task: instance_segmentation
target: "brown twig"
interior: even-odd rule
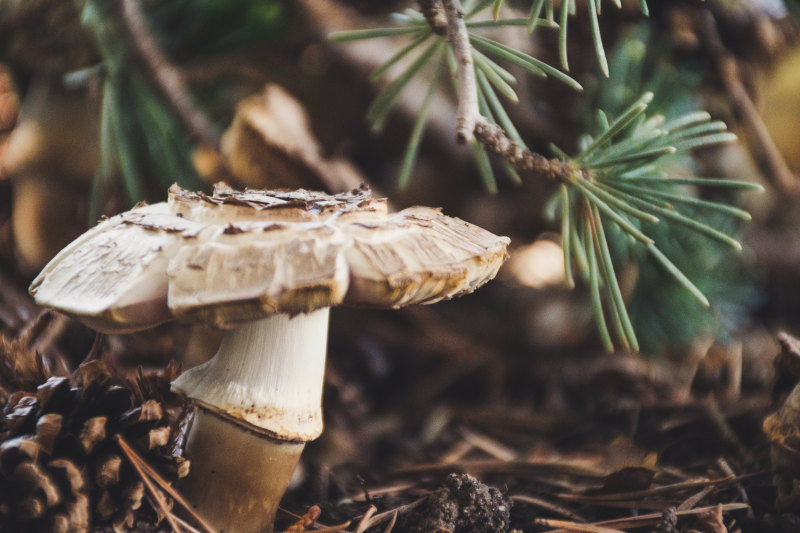
[[[536,520],[536,524],[545,527],[559,528],[547,531],[546,533],[566,533],[570,531],[586,531],[590,532],[609,531],[608,527],[617,529],[609,529],[615,532],[626,529],[642,528],[657,525],[662,517],[662,513],[652,513],[630,518],[615,519],[589,524],[596,528],[607,528],[605,529],[576,529],[587,525],[578,523],[544,519]],[[748,509],[749,505],[741,503],[731,503],[675,512],[678,517],[695,516],[714,511],[727,512]]]
[[[625,533],[620,530],[608,528],[591,524],[585,524],[561,520],[547,519],[537,519],[533,521],[536,526],[550,527],[563,528],[567,531],[585,533]]]
[[[494,458],[505,461],[512,461],[516,459],[518,455],[516,451],[492,438],[478,432],[462,426],[459,431],[464,440],[471,444],[472,446],[481,450]]]
[[[316,520],[309,525],[315,528],[311,530],[303,529],[292,529],[293,525],[282,533],[291,533],[299,531],[312,531],[315,533],[336,533],[343,532],[352,523],[349,520],[341,524],[331,526],[325,525]],[[298,521],[302,521],[304,517],[291,512],[286,509],[279,507],[278,511]]]
[[[572,165],[555,159],[550,160],[523,147],[511,140],[503,129],[485,119],[480,113],[478,102],[478,91],[472,59],[472,51],[462,9],[459,0],[441,0],[447,20],[447,37],[453,47],[457,65],[457,96],[456,141],[463,144],[475,138],[483,145],[486,150],[500,156],[517,169],[523,171],[530,171],[548,178],[569,181],[580,171]],[[421,6],[436,5],[435,1],[420,2]],[[431,24],[431,14],[428,19]]]
[[[785,193],[798,191],[797,181],[771,137],[742,81],[741,74],[737,61],[722,42],[714,15],[710,10],[704,9],[698,20],[699,32],[703,39],[708,52],[714,61],[718,74],[734,112],[739,119],[747,135],[750,147],[757,164],[767,178],[776,189]]]
[[[581,523],[585,523],[588,521],[581,516],[564,507],[548,501],[541,498],[528,495],[518,494],[509,496],[513,502],[520,502],[542,509],[551,513],[555,513],[575,522]]]
[[[145,67],[154,82],[162,91],[189,130],[203,141],[213,147],[219,148],[220,136],[218,131],[196,104],[182,76],[181,71],[168,60],[155,40],[148,26],[138,0],[122,0],[122,11],[124,24],[131,38],[131,43],[134,51]]]
[[[494,459],[488,460],[471,460],[452,463],[422,463],[401,468],[388,472],[389,477],[400,476],[406,477],[413,476],[425,476],[450,473],[455,471],[469,473],[474,475],[512,473],[522,478],[535,477],[541,477],[551,479],[556,474],[594,481],[602,480],[609,473],[605,471],[578,461],[555,460],[539,461],[531,460],[501,461]]]
[[[459,0],[442,0],[447,20],[447,37],[452,45],[457,64],[457,96],[456,139],[461,145],[470,141],[474,138],[475,125],[481,117],[478,104],[477,85],[472,59],[472,51],[462,9]]]
[[[441,0],[418,0],[418,3],[420,10],[425,17],[429,25],[434,32],[439,35],[446,35],[448,25],[446,15]]]
[[[218,533],[216,529],[207,522],[203,517],[199,515],[180,493],[179,493],[144,460],[121,435],[117,434],[115,438],[123,452],[130,461],[143,477],[151,478],[165,491],[171,496],[193,517],[206,533]]]
[[[414,483],[396,483],[391,485],[369,489],[368,496],[372,498],[394,494],[400,493],[412,489],[416,486]],[[362,492],[354,495],[346,499],[358,502],[363,502],[367,501],[367,495]]]
[[[362,517],[357,526],[354,533],[362,533],[370,527],[370,520],[375,513],[377,512],[377,508],[372,504]]]
[[[173,518],[185,531],[185,533],[201,533],[199,530],[193,527],[185,521],[178,516],[173,514]]]
[[[128,457],[133,466],[146,486],[158,509],[165,517],[169,523],[174,533],[182,533],[182,529],[175,520],[167,503],[162,492],[156,488],[151,479],[147,476],[143,470],[138,457],[132,458],[131,454],[135,453],[127,444],[121,436],[117,434],[117,439],[123,451]]]
[[[717,460],[717,464],[725,475],[736,477],[736,473],[727,461],[722,457]],[[736,487],[740,497],[744,503],[750,505],[750,500],[743,484],[737,480]],[[755,519],[755,516],[752,508],[748,508],[748,518]]]
[[[370,507],[361,519],[354,533],[360,533],[368,529],[388,520],[391,522],[395,521],[397,516],[412,510],[422,504],[426,498],[422,497],[410,503],[376,514],[377,509],[373,506]]]
[[[318,529],[308,530],[314,533],[348,533],[345,528],[349,527],[350,523],[349,521],[342,524],[334,526],[323,527]]]
[[[517,169],[523,171],[531,171],[546,178],[563,182],[569,182],[577,175],[581,173],[580,169],[569,163],[554,159],[548,159],[521,146],[509,138],[502,128],[489,122],[482,117],[475,123],[475,136],[483,145],[486,150],[500,156]]]
[[[696,493],[687,498],[675,508],[678,511],[693,509],[698,503],[717,490],[717,486],[708,486]]]
[[[590,495],[580,494],[563,494],[559,495],[560,499],[592,503],[620,500],[628,501],[665,494],[671,494],[696,488],[705,488],[711,486],[716,486],[731,482],[734,478],[730,476],[713,480],[703,479],[691,480],[642,490],[619,493]]]

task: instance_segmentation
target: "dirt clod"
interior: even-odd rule
[[[677,528],[678,517],[676,509],[673,506],[663,511],[660,523],[658,525],[653,531],[653,533],[677,533],[678,529]]]
[[[404,519],[399,530],[411,533],[425,533],[438,530],[448,530],[454,533],[500,533],[508,530],[510,517],[511,500],[504,497],[497,488],[487,486],[468,474],[450,474],[441,487],[429,495],[427,501]]]

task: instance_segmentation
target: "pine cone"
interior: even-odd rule
[[[119,434],[166,478],[173,481],[187,474],[189,463],[181,456],[183,419],[188,410],[179,398],[169,392],[169,376],[144,376],[140,373],[136,380],[127,380],[112,374],[102,361],[83,363],[69,378],[53,377],[38,387],[36,394],[21,392],[11,394],[2,414],[5,431],[0,449],[0,530],[11,533],[34,532],[89,532],[94,527],[110,529],[116,532],[129,531],[137,521],[156,522],[162,518],[146,502],[143,482],[114,439]]]

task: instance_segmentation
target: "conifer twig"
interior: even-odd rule
[[[738,117],[747,133],[749,143],[758,165],[766,177],[776,189],[782,192],[796,192],[798,188],[797,180],[772,139],[741,79],[741,74],[737,61],[723,44],[715,17],[710,10],[706,9],[698,19],[699,31],[716,67],[719,76],[734,112]]]
[[[428,24],[434,33],[441,35],[446,35],[447,29],[447,20],[441,0],[418,0],[418,4],[421,12],[425,17]]]
[[[139,0],[122,0],[122,18],[125,26],[130,36],[134,51],[139,57],[154,82],[164,94],[189,130],[206,143],[218,150],[220,139],[218,131],[196,104],[187,86],[179,69],[172,64],[160,49],[148,27],[141,9]]]
[[[531,171],[546,178],[563,182],[568,182],[574,177],[583,172],[572,164],[558,159],[548,159],[523,147],[508,137],[504,130],[498,126],[481,117],[476,122],[474,133],[476,138],[484,147],[488,151],[500,156],[517,169],[523,171]]]
[[[474,138],[475,125],[481,116],[478,101],[478,91],[472,57],[472,51],[462,9],[459,0],[442,0],[447,20],[447,29],[448,39],[452,44],[457,63],[457,79],[458,83],[456,140],[463,145]]]
[[[510,138],[502,128],[490,122],[481,115],[478,100],[478,90],[472,56],[472,51],[462,9],[459,0],[440,0],[444,6],[447,19],[447,38],[451,42],[457,62],[457,117],[456,138],[458,142],[463,144],[475,138],[482,144],[487,151],[497,154],[518,170],[530,171],[551,179],[557,179],[563,182],[569,181],[575,174],[580,172],[574,165],[554,159],[550,160],[539,154],[532,152]]]
[[[194,509],[182,495],[177,491],[146,462],[133,448],[124,438],[121,434],[116,434],[114,437],[123,452],[148,486],[154,481],[189,513],[207,533],[218,533],[216,529],[201,516]]]

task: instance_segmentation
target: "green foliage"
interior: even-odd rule
[[[499,61],[512,65],[534,76],[552,77],[578,91],[583,89],[577,81],[547,63],[479,33],[481,29],[504,27],[526,28],[531,33],[538,28],[559,29],[559,51],[562,67],[568,71],[567,52],[567,16],[576,12],[575,0],[567,0],[561,4],[559,20],[555,20],[555,8],[553,0],[534,0],[527,18],[499,18],[503,0],[468,0],[463,3],[478,85],[478,96],[481,114],[491,122],[500,125],[514,141],[525,147],[525,143],[510,120],[500,96],[512,103],[518,103],[518,97],[513,87],[517,80]],[[373,72],[369,78],[376,82],[392,68],[410,57],[417,57],[378,95],[367,113],[367,118],[375,130],[380,130],[384,125],[389,113],[402,92],[416,76],[423,75],[428,70],[427,79],[433,81],[421,106],[420,111],[407,144],[397,184],[403,189],[408,186],[423,135],[429,106],[436,90],[433,85],[441,79],[440,69],[445,61],[449,66],[450,78],[455,85],[455,61],[451,47],[442,45],[444,38],[433,33],[422,13],[409,9],[394,16],[397,26],[338,32],[329,35],[333,41],[346,41],[390,37],[400,37],[409,40],[407,44]],[[586,0],[591,24],[594,45],[602,71],[608,76],[608,65],[601,37],[598,16],[601,12],[601,0]],[[487,154],[480,145],[474,144],[472,153],[487,192],[497,193],[497,180]],[[512,183],[520,183],[516,170],[504,163],[502,168]],[[646,1],[638,0],[643,14],[648,14]],[[477,19],[479,15],[491,10],[491,19]],[[620,0],[615,0],[614,4],[620,7]]]
[[[575,268],[590,288],[595,316],[604,346],[613,351],[612,334],[625,349],[638,350],[639,345],[618,279],[609,244],[610,226],[624,234],[628,246],[637,246],[647,251],[650,259],[656,263],[703,306],[710,306],[708,299],[692,280],[664,253],[661,238],[675,236],[672,232],[655,231],[663,221],[738,251],[742,246],[725,231],[697,219],[697,213],[709,213],[746,220],[751,218],[746,211],[726,204],[694,197],[682,191],[684,187],[722,187],[727,189],[758,190],[759,186],[743,182],[690,177],[670,178],[659,164],[661,159],[676,152],[733,140],[735,136],[725,130],[725,125],[714,120],[705,112],[688,113],[668,121],[660,114],[647,119],[645,112],[653,94],[647,93],[612,120],[602,112],[597,112],[597,129],[594,137],[586,136],[579,154],[569,160],[579,170],[561,190],[561,210],[562,244],[567,269]],[[572,271],[567,271],[567,280],[573,280]]]
[[[662,270],[657,263],[619,239],[612,253],[622,267],[631,266],[637,285],[628,299],[628,307],[643,350],[652,354],[679,353],[698,338],[731,338],[746,320],[747,313],[757,301],[759,295],[749,286],[738,254],[719,246],[709,246],[707,240],[680,226],[665,221],[652,229],[650,234],[669,257],[712,303],[710,308],[703,306],[677,283],[664,283]],[[741,224],[736,220],[723,215],[704,213],[698,210],[692,215],[717,228],[732,234],[738,233]]]
[[[676,161],[691,161],[691,150],[735,140],[724,124],[689,102],[673,101],[675,70],[647,60],[647,38],[631,34],[612,55],[610,63],[619,74],[601,89],[601,104],[607,111],[586,112],[595,118],[590,133],[581,138],[579,153],[572,158],[553,145],[553,153],[574,170],[563,176],[557,199],[567,284],[574,286],[576,278],[588,284],[598,330],[605,348],[613,351],[615,342],[629,350],[641,349],[617,271],[619,265],[634,265],[639,278],[635,295],[646,294],[646,287],[663,287],[661,296],[669,298],[675,310],[690,318],[699,314],[686,311],[711,307],[706,293],[719,294],[723,285],[700,274],[732,264],[719,249],[742,250],[734,235],[738,221],[750,220],[748,212],[729,204],[693,194],[698,189],[755,190],[760,186],[734,181],[672,174]],[[568,16],[578,11],[575,0],[562,1],[557,24],[553,0],[534,0],[528,18],[499,19],[503,0],[482,0],[464,3],[481,115],[504,130],[509,138],[524,148],[525,143],[505,110],[501,97],[516,104],[515,77],[497,61],[510,64],[532,75],[552,77],[577,90],[583,89],[573,78],[535,58],[479,33],[480,28],[510,26],[559,28],[559,53],[563,67],[567,69],[566,36]],[[402,90],[424,69],[431,68],[430,84],[406,150],[400,177],[401,187],[408,183],[430,102],[445,62],[455,83],[456,73],[454,52],[444,38],[434,33],[421,13],[410,10],[396,17],[399,26],[332,34],[334,40],[403,36],[410,42],[374,72],[372,78],[377,79],[417,49],[416,56],[376,98],[367,115],[375,128],[380,129]],[[594,47],[603,72],[608,76],[608,66],[599,28],[600,0],[587,0]],[[487,191],[494,192],[498,189],[489,158],[477,140],[471,148]],[[641,299],[635,298],[635,308],[649,340],[665,338]],[[704,328],[686,329],[696,335],[713,331],[735,312],[725,313],[723,305],[706,314],[717,319],[701,321]],[[665,94],[656,104],[665,114],[646,115],[655,95],[646,88]],[[493,19],[474,20],[475,15],[491,7]],[[520,182],[517,173],[505,161],[503,165],[513,182]],[[663,283],[660,278],[666,273],[675,283]],[[642,11],[647,14],[646,2],[638,2]]]
[[[109,190],[120,176],[129,205],[143,200],[161,197],[164,189],[175,183],[190,189],[199,189],[203,187],[191,160],[192,143],[182,121],[132,57],[121,21],[118,3],[89,0],[83,5],[82,22],[94,35],[103,63],[91,72],[101,72],[103,89],[100,123],[101,162],[94,182],[89,216],[91,222],[97,219]],[[155,34],[170,35],[162,43],[171,57],[183,61],[207,60],[218,54],[238,51],[242,46],[263,43],[287,24],[281,7],[277,2],[258,0],[161,0],[148,5],[148,24],[152,26]],[[70,75],[79,79],[81,73]]]
[[[609,70],[600,29],[599,17],[602,11],[602,0],[586,0],[586,10],[589,18],[592,34],[592,38],[599,65],[604,75],[608,78]],[[569,16],[577,14],[576,0],[563,0],[560,4],[558,19],[559,33],[559,56],[562,67],[569,71],[567,48],[567,33]],[[548,22],[555,22],[555,6],[553,0],[532,0],[530,11],[527,21],[528,30],[531,34],[539,25],[543,14]],[[504,0],[493,0],[493,15],[496,20]],[[644,15],[650,15],[646,0],[638,0],[639,7]],[[618,9],[622,7],[621,0],[611,0]]]
[[[456,84],[456,66],[452,48],[443,37],[434,33],[421,13],[410,9],[393,17],[399,25],[392,27],[336,32],[328,36],[333,40],[342,42],[385,37],[402,37],[410,41],[373,72],[369,78],[378,81],[394,66],[406,61],[401,73],[379,93],[367,111],[367,119],[376,131],[381,129],[402,92],[414,78],[427,72],[429,87],[405,150],[398,181],[400,188],[408,186],[424,131],[427,113],[443,71],[448,68],[451,83]],[[523,18],[476,20],[476,16],[486,10],[492,3],[485,1],[465,4],[465,18],[472,50],[473,60],[478,86],[480,113],[491,122],[499,124],[519,145],[526,146],[504,108],[500,96],[513,103],[518,103],[518,97],[513,89],[516,79],[498,60],[517,67],[535,76],[551,77],[578,91],[582,90],[581,85],[570,77],[542,61],[497,41],[481,35],[481,30],[503,26],[526,27],[530,21]],[[472,143],[472,153],[487,192],[497,193],[497,181],[488,155],[480,144]],[[511,166],[504,163],[502,167],[512,183],[520,183],[520,178]],[[543,19],[538,22],[544,27],[557,28],[553,22]]]
[[[650,353],[678,352],[700,336],[724,337],[739,328],[759,296],[748,286],[739,255],[731,246],[710,244],[707,238],[691,229],[662,217],[660,223],[650,226],[647,231],[667,257],[712,303],[708,309],[678,283],[663,283],[664,268],[643,247],[631,246],[620,230],[609,231],[609,243],[614,264],[630,288],[626,293],[629,312],[642,349]],[[641,91],[653,91],[654,98],[647,108],[665,116],[667,121],[683,115],[700,116],[697,98],[700,76],[692,64],[684,60],[678,70],[670,44],[646,24],[640,24],[625,32],[609,56],[612,75],[608,81],[600,85],[583,115],[589,116],[594,106],[601,107],[616,116],[634,101]],[[672,178],[678,194],[693,201],[698,197],[727,202],[736,201],[736,192],[756,187],[720,179],[690,178]],[[747,217],[738,210],[733,210],[733,216],[685,203],[672,202],[693,219],[735,238]],[[697,164],[690,151],[682,151],[660,159],[656,164],[660,174],[690,176]]]

